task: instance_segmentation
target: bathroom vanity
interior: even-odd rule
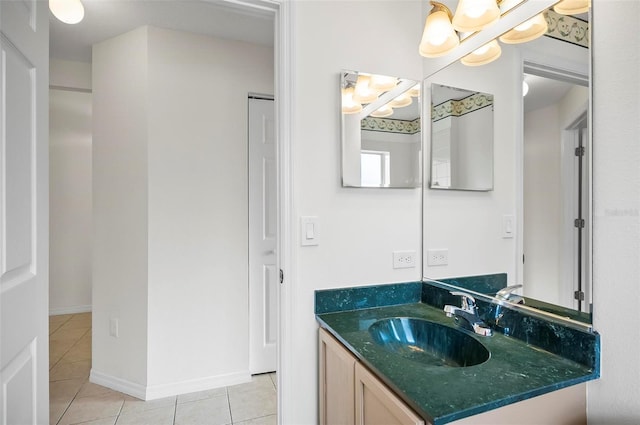
[[[503,316],[507,318],[492,336],[481,336],[460,327],[444,314],[443,304],[457,301],[447,290],[425,281],[321,291],[316,291],[316,317],[319,323],[319,404],[321,424],[496,424],[586,424],[585,382],[599,377],[599,337],[597,333],[577,328],[559,321],[529,316],[524,313],[511,311]],[[491,306],[480,304],[480,311],[491,312]]]

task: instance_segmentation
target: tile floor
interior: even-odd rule
[[[249,425],[276,425],[276,378],[274,373],[254,376],[250,383],[165,398],[146,402],[92,383],[88,381],[91,364],[91,313],[50,316],[50,425],[90,424],[95,425],[214,425],[236,424]]]

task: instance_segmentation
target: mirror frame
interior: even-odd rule
[[[458,47],[446,55],[424,61],[424,72],[423,81],[432,77],[438,72],[444,69],[458,60],[519,24],[552,7],[559,0],[526,0],[504,14],[498,22],[491,26],[471,35],[462,41]],[[431,281],[452,289],[465,291],[493,303],[507,305],[511,308],[539,317],[550,318],[589,331],[594,331],[593,322],[589,324],[577,321],[532,307],[498,299],[488,295],[440,282],[436,278],[432,278],[425,275],[425,250],[423,241],[423,254],[422,277],[423,281]],[[593,277],[593,188],[592,157],[588,164],[590,181],[588,207],[590,232],[592,236],[588,239],[587,250],[587,265]],[[593,81],[589,77],[588,132],[589,136],[588,149],[593,150]],[[516,246],[516,253],[522,253],[522,220],[518,220],[517,227],[519,237]],[[424,193],[428,188],[428,179],[423,178],[422,209],[424,209]],[[593,50],[589,47],[589,74],[593,68]],[[423,105],[427,105],[425,89],[423,83],[422,98]],[[593,4],[589,11],[590,32],[593,32],[591,27],[593,8]],[[518,212],[523,211],[522,199],[518,199]],[[426,138],[423,134],[423,147],[421,151],[425,152]],[[522,170],[520,166],[518,178],[522,184]],[[521,274],[523,267],[516,267],[516,274]],[[588,283],[593,294],[593,281]],[[592,299],[592,319],[595,310]],[[422,229],[422,237],[424,242],[424,223]],[[426,169],[422,175],[426,177]],[[425,219],[423,210],[422,219]],[[427,116],[425,111],[422,116]]]

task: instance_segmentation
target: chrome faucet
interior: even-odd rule
[[[512,303],[520,304],[520,303],[524,304],[524,298],[521,296],[512,292],[523,287],[523,284],[517,284],[515,285],[507,286],[499,290],[495,295],[496,298],[500,300],[514,302]]]
[[[461,292],[451,292],[451,295],[460,296],[462,300],[462,305],[460,307],[449,305],[444,305],[444,311],[448,317],[454,317],[457,322],[462,319],[466,321],[476,334],[483,336],[492,336],[492,329],[479,317],[475,301],[475,298],[468,294]]]

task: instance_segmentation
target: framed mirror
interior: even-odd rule
[[[494,120],[493,95],[477,91],[437,84],[431,84],[431,147],[429,188],[434,189],[465,190],[472,191],[488,191],[493,189],[493,134]]]
[[[341,106],[342,187],[393,188],[416,188],[421,186],[422,163],[420,85],[418,81],[389,76],[353,71],[343,71],[340,76]]]
[[[513,302],[527,309],[546,312],[577,322],[590,323],[593,310],[591,267],[591,178],[592,149],[590,72],[593,61],[589,47],[590,12],[571,16],[544,11],[549,30],[543,37],[521,44],[501,44],[502,56],[494,62],[479,67],[466,67],[454,59],[424,80],[425,87],[436,84],[454,87],[470,87],[494,95],[494,190],[486,194],[455,191],[435,191],[426,184],[423,193],[423,278],[446,282],[453,288],[464,288],[456,278],[484,277],[496,274],[507,275],[500,286],[523,285],[513,290]],[[447,252],[447,265],[430,264],[430,252]],[[425,164],[431,165],[431,137],[425,139]],[[425,133],[431,135],[431,121],[424,123]],[[492,288],[488,295],[492,296],[501,288]],[[525,83],[529,84],[529,93],[524,97]],[[425,103],[431,94],[426,92]]]

